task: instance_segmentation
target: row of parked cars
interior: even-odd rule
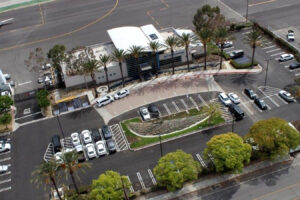
[[[11,144],[5,139],[0,139],[0,153],[2,153],[7,152],[11,150]],[[8,171],[8,165],[0,165],[0,174],[5,173]]]
[[[127,89],[123,89],[119,91],[112,96],[108,95],[101,98],[97,100],[96,101],[97,107],[101,107],[111,103],[116,100],[123,98],[129,95],[129,90]]]

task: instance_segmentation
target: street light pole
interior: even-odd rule
[[[234,124],[235,118],[233,114],[232,115],[232,132],[234,132]]]
[[[163,156],[162,143],[161,138],[161,134],[159,134],[160,146],[160,150],[161,158]]]
[[[248,21],[248,10],[249,4],[249,0],[247,0],[247,4],[246,13],[246,24]]]
[[[266,88],[267,80],[268,76],[267,78],[268,74],[268,70],[269,64],[270,59],[265,60],[267,61],[267,65],[266,70],[265,78],[264,91]]]
[[[65,139],[64,131],[63,131],[59,118],[58,114],[56,117],[56,118],[58,122],[59,126],[60,129],[63,137]]]

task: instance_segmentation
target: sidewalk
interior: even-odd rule
[[[48,2],[54,0],[1,0],[0,5],[0,12],[2,12],[6,11],[23,7],[31,6],[37,4]]]

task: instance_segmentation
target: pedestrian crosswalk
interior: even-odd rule
[[[115,125],[111,125],[110,127],[112,134],[117,146],[117,150],[120,151],[124,151],[129,149],[129,144],[126,137],[121,128],[119,124],[113,124]]]
[[[0,153],[0,166],[4,166],[8,167],[7,170],[7,171],[0,173],[0,195],[1,197],[1,193],[10,191],[12,188],[12,176],[11,165],[12,163],[11,150],[8,151]],[[6,135],[2,135],[1,138],[3,141],[10,142],[10,135],[8,134],[4,134]],[[13,149],[13,146],[12,147]]]

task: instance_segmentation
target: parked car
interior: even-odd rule
[[[59,197],[56,190],[55,189],[51,189],[50,198],[50,200],[59,200]],[[65,198],[64,193],[65,195],[65,190],[67,190],[70,188],[68,187],[60,187],[59,189],[58,187],[58,191],[59,193],[61,198],[64,199],[65,199],[64,196]]]
[[[294,69],[300,68],[300,63],[299,62],[295,62],[289,65],[289,69],[293,70]]]
[[[105,96],[101,98],[96,101],[98,107],[101,107],[110,103],[114,101],[112,97],[110,96]]]
[[[106,141],[107,148],[110,154],[111,153],[115,153],[117,149],[116,148],[116,144],[114,140],[112,139],[110,139]]]
[[[71,134],[72,143],[74,147],[78,145],[80,145],[80,143],[79,134],[76,132],[75,132]]]
[[[265,103],[263,99],[256,98],[254,101],[254,102],[260,109],[265,110],[267,109],[267,105]]]
[[[102,140],[101,133],[100,135],[99,129],[92,129],[91,132],[91,136],[94,143],[98,142],[98,141]]]
[[[2,174],[8,172],[8,165],[0,165],[0,174]]]
[[[295,34],[293,30],[288,30],[287,36],[287,40],[290,41],[294,41],[295,39]]]
[[[229,54],[229,55],[231,59],[234,59],[242,57],[244,55],[244,51],[242,50],[237,50],[232,52]]]
[[[104,139],[107,140],[111,138],[112,138],[111,128],[110,130],[109,126],[105,125],[102,127],[102,131]]]
[[[82,138],[85,144],[91,143],[92,141],[91,134],[89,130],[84,130],[81,132]]]
[[[2,152],[6,152],[10,150],[11,150],[11,144],[6,142],[2,142],[4,143],[0,143],[0,154]]]
[[[11,79],[11,75],[9,74],[3,74],[3,75],[6,80],[10,80]]]
[[[223,45],[224,50],[226,48],[232,47],[233,46],[233,42],[231,41],[225,41]],[[219,48],[221,48],[221,44],[217,44]]]
[[[58,135],[54,135],[53,137],[52,135],[52,140],[51,140],[53,145],[54,153],[60,152],[61,151],[61,147],[60,136]]]
[[[288,92],[284,90],[282,90],[279,92],[279,96],[287,102],[295,102],[295,98]]]
[[[39,77],[37,81],[39,84],[43,83],[44,81],[43,77]]]
[[[232,103],[228,96],[224,93],[220,93],[218,97],[221,102],[226,106],[230,105]]]
[[[151,104],[148,106],[148,110],[150,114],[151,118],[159,118],[159,111],[156,105],[155,104]]]
[[[252,89],[246,89],[248,88],[244,89],[244,93],[251,99],[255,99],[257,96]]]
[[[87,152],[89,159],[91,159],[97,157],[95,149],[94,144],[90,144],[92,143],[86,145]]]
[[[95,147],[96,145],[96,149],[98,156],[104,155],[108,154],[105,144],[105,142],[103,141],[98,141],[97,143],[96,141]]]
[[[59,152],[55,153],[54,157],[56,162],[60,164],[64,163],[63,162],[62,156],[63,156],[62,152]]]
[[[145,107],[141,107],[139,113],[140,111],[140,114],[143,120],[146,121],[151,119],[150,113],[149,112],[147,108]]]
[[[281,55],[280,56],[279,61],[282,62],[289,61],[287,60],[291,60],[295,57],[291,54],[283,54]]]
[[[84,145],[80,144],[76,146],[75,145],[75,149],[77,153],[83,152],[83,146]]]
[[[46,63],[48,64],[42,65],[42,69],[44,70],[49,69],[51,68],[51,64],[50,63]]]
[[[228,107],[230,112],[233,114],[236,120],[242,120],[244,117],[244,113],[238,105],[234,104],[230,104]]]
[[[239,104],[240,102],[240,98],[234,93],[228,93],[228,96],[231,101],[236,104]]]
[[[124,97],[129,95],[129,90],[125,89],[123,89],[119,91],[114,95],[114,98],[115,100],[120,99]]]
[[[78,153],[78,157],[77,161],[80,163],[86,161],[86,159],[83,152],[79,152],[81,153]]]

